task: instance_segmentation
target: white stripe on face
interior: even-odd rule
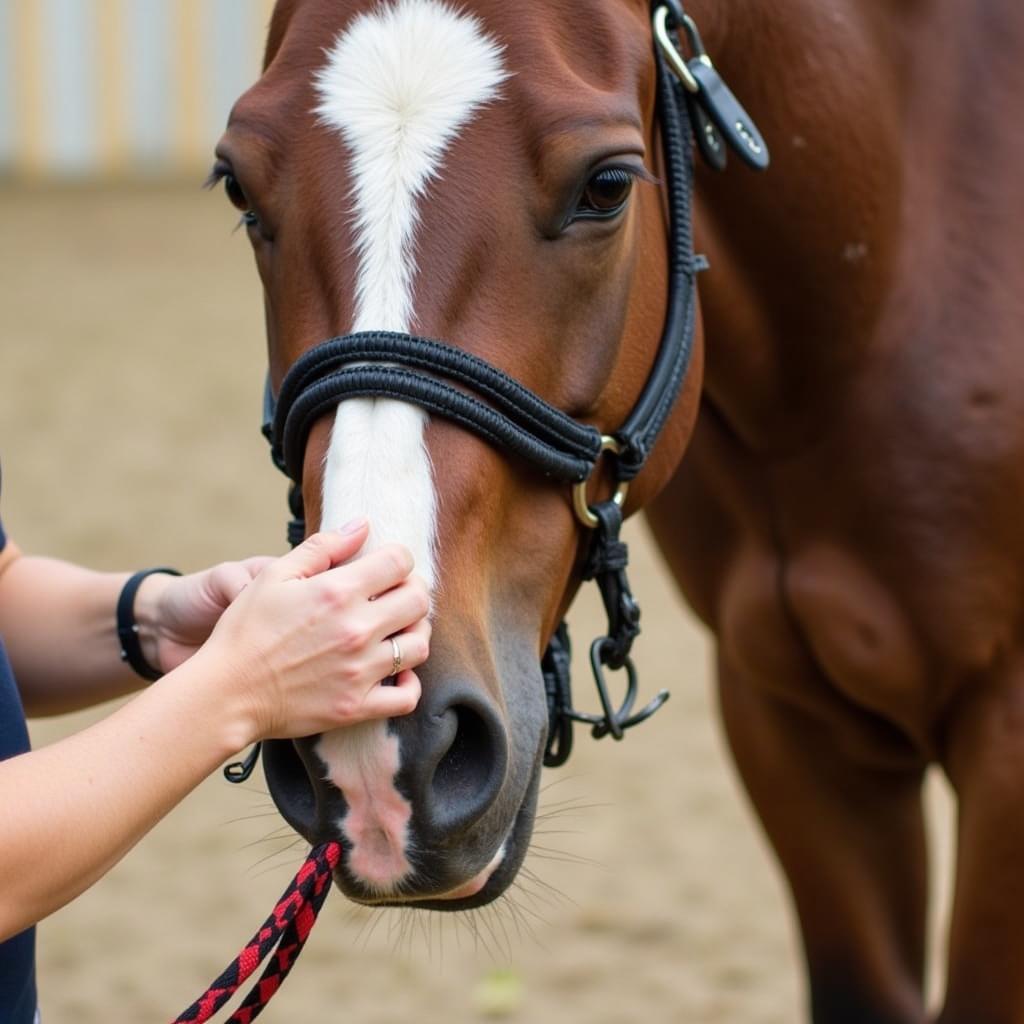
[[[358,268],[353,331],[376,330],[411,331],[414,319],[415,241],[419,202],[439,172],[445,151],[482,105],[494,99],[505,74],[499,46],[486,36],[478,20],[436,0],[399,0],[357,17],[335,43],[315,79],[320,121],[341,134],[349,150]],[[413,553],[417,571],[433,587],[436,582],[433,552],[436,506],[430,463],[423,439],[426,415],[416,407],[395,401],[358,399],[342,403],[337,412],[325,464],[322,527],[334,529],[355,516],[367,516],[371,523],[370,548],[388,542],[403,542]],[[328,778],[343,791],[350,810],[341,826],[352,847],[349,868],[380,894],[396,887],[411,870],[405,851],[411,808],[391,783],[399,767],[397,738],[389,736],[385,722],[363,724],[323,738],[316,751],[327,766]]]

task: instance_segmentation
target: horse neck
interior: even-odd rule
[[[1007,95],[1021,95],[1019,70],[1007,68],[1002,76],[977,73],[991,57],[993,31],[1024,37],[1024,8],[1013,0],[995,3],[999,16],[959,0],[904,4],[858,0],[782,0],[777,5],[695,0],[690,6],[699,21],[706,13],[708,49],[736,93],[752,110],[771,147],[772,168],[763,176],[734,165],[723,175],[701,170],[698,182],[697,240],[713,263],[701,291],[708,350],[705,392],[739,438],[752,449],[785,451],[818,434],[843,393],[882,348],[901,343],[907,332],[896,325],[893,310],[922,303],[935,284],[920,273],[922,256],[941,249],[939,234],[974,173],[981,181],[1003,154],[1008,168],[1021,168],[1024,145],[1006,140]],[[990,103],[971,90],[980,79]],[[973,125],[973,142],[964,143],[966,123]]]

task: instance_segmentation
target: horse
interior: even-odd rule
[[[959,851],[942,1024],[1024,1021],[1020,862],[1024,825],[1012,813],[1024,794],[1020,643],[1024,589],[1024,366],[1012,340],[1024,322],[1021,181],[1024,135],[1006,128],[1024,83],[1014,44],[1024,41],[1024,11],[1012,4],[810,2],[594,0],[508,4],[493,0],[278,0],[260,79],[234,106],[213,173],[241,214],[264,288],[269,361],[268,412],[276,459],[292,476],[296,534],[369,515],[373,544],[405,543],[432,589],[434,636],[420,707],[409,718],[264,747],[264,771],[279,811],[309,842],[342,842],[336,885],[357,902],[456,911],[486,905],[510,885],[528,848],[542,764],[566,754],[563,615],[584,575],[599,579],[611,626],[594,650],[604,713],[591,719],[596,734],[620,735],[657,706],[631,713],[636,683],[627,645],[637,629],[617,522],[643,509],[681,591],[716,637],[720,708],[738,769],[788,880],[805,947],[810,1017],[818,1024],[919,1024],[929,1018],[923,995],[927,870],[920,786],[929,765],[945,770],[960,800]],[[658,377],[682,288],[685,344],[652,431],[617,438]],[[680,247],[670,110],[694,134],[701,159],[684,171],[702,261]],[[625,669],[629,696],[616,711],[602,669]],[[765,163],[755,119],[774,157],[765,175],[742,166]],[[286,428],[297,402],[303,422]]]

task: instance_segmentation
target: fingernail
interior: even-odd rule
[[[338,532],[344,535],[356,533],[367,525],[367,521],[365,517],[358,517],[349,521],[340,527]]]

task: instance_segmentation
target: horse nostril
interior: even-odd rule
[[[456,733],[453,741],[437,765],[431,787],[435,799],[448,799],[458,802],[466,801],[485,784],[490,773],[489,756],[490,743],[486,727],[480,717],[471,708],[459,706],[448,710],[456,715]]]
[[[429,783],[428,814],[431,826],[448,834],[471,825],[486,811],[498,794],[504,779],[507,760],[507,747],[502,727],[495,714],[488,708],[477,708],[464,703],[450,705],[441,716],[444,721],[435,769]]]

